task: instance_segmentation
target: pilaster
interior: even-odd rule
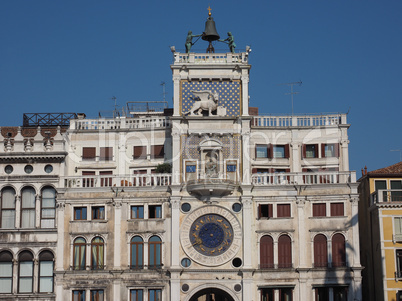
[[[253,244],[252,235],[252,220],[251,222],[252,214],[252,196],[244,196],[241,198],[243,206],[243,261],[244,259],[243,265],[246,270],[252,267],[252,248]]]

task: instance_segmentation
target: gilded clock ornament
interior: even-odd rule
[[[208,205],[197,209],[190,213],[183,222],[181,227],[180,238],[182,248],[189,258],[200,264],[210,266],[217,266],[226,263],[236,256],[240,250],[242,234],[240,223],[235,215],[224,207]]]

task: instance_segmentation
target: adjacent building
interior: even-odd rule
[[[359,192],[360,196],[359,209],[359,223],[361,242],[361,260],[362,264],[365,268],[363,271],[363,294],[364,300],[402,300],[402,189],[402,161],[390,166],[369,172],[363,170],[363,174],[359,181]]]
[[[177,300],[190,301],[361,300],[361,273],[358,224],[358,193],[355,172],[349,170],[347,114],[287,116],[259,116],[257,108],[249,107],[250,48],[238,53],[181,53],[172,48],[173,109],[167,109],[160,103],[128,103],[124,114],[110,118],[87,119],[83,114],[71,116],[68,127],[60,121],[46,128],[37,121],[34,125],[17,128],[1,128],[0,169],[1,206],[0,210],[0,300],[142,300],[146,301]]]

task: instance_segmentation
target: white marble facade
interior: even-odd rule
[[[14,213],[15,217],[13,228],[5,222],[0,230],[0,263],[11,264],[11,273],[0,279],[0,300],[87,300],[177,300],[190,301],[213,300],[217,301],[316,300],[361,300],[361,273],[357,216],[357,188],[355,172],[349,170],[347,124],[346,114],[292,116],[258,116],[250,109],[248,88],[250,68],[247,51],[242,53],[186,54],[175,52],[172,66],[174,93],[172,114],[129,115],[112,119],[72,119],[69,128],[55,130],[49,143],[40,129],[28,139],[21,130],[2,128],[0,183],[2,191],[1,222]],[[21,223],[21,217],[30,208],[21,205],[23,188],[29,186],[35,189],[34,225],[27,227]],[[216,108],[210,113],[207,106],[196,114],[185,114],[198,100],[196,91],[209,90],[218,100]],[[42,228],[41,220],[51,208],[46,207],[42,190],[51,186],[57,193],[53,207],[55,212],[54,223],[50,228]],[[155,169],[162,163],[171,163],[172,172],[158,173]],[[40,263],[53,262],[53,274],[45,275]],[[24,264],[32,261],[32,269],[24,279]],[[10,187],[14,190],[15,203],[7,199]],[[39,283],[50,284],[52,290],[44,292]],[[44,251],[50,252],[53,259],[39,258]],[[24,170],[26,164],[34,167],[31,174]],[[44,170],[50,164],[53,170],[49,173]],[[6,166],[12,166],[13,171],[8,173]]]

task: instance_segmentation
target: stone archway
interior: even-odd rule
[[[210,287],[208,288],[204,288],[198,291],[193,295],[191,297],[188,301],[235,301],[235,299],[227,292],[221,289],[214,287]]]

